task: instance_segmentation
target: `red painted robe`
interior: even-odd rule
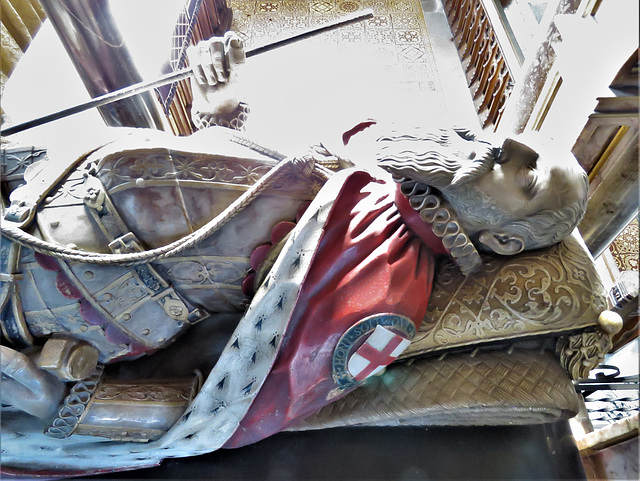
[[[337,385],[332,376],[332,361],[335,348],[342,335],[357,322],[373,314],[388,313],[409,317],[418,328],[425,314],[432,283],[434,266],[433,255],[446,253],[440,241],[411,208],[392,183],[375,179],[365,172],[356,170],[344,183],[334,203],[290,321],[287,333],[272,370],[239,427],[225,447],[237,447],[252,443],[284,429],[354,388],[346,389],[336,396]]]

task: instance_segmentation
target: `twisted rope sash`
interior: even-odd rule
[[[275,166],[221,213],[196,231],[164,246],[140,252],[117,254],[110,254],[81,251],[49,242],[34,236],[16,227],[3,222],[0,228],[1,234],[14,242],[40,253],[67,261],[107,265],[133,266],[156,261],[174,256],[197,244],[214,233],[223,226],[269,186],[282,171],[291,166],[299,170],[302,174],[307,176],[314,171],[318,173],[326,180],[329,174],[328,170],[316,164],[313,158],[305,156],[304,158],[287,158]]]

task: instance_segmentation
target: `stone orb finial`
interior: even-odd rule
[[[623,320],[620,315],[612,311],[606,310],[599,315],[598,320],[598,324],[601,329],[605,332],[611,335],[617,334],[622,328],[623,324]]]

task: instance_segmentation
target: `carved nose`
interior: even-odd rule
[[[503,144],[501,155],[498,163],[503,164],[508,162],[527,165],[533,165],[536,160],[538,159],[539,155],[535,150],[522,143],[508,137]]]

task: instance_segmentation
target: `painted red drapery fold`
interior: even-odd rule
[[[424,317],[432,284],[434,266],[432,250],[442,253],[442,247],[434,236],[436,245],[428,246],[407,226],[394,202],[395,186],[391,183],[374,179],[368,173],[358,171],[349,177],[338,193],[293,313],[287,333],[272,370],[240,426],[224,447],[237,447],[255,442],[288,427],[296,421],[315,412],[331,400],[347,393],[350,389],[338,392],[332,376],[332,360],[335,347],[344,332],[359,321],[373,314],[390,313],[408,317],[418,328]]]

